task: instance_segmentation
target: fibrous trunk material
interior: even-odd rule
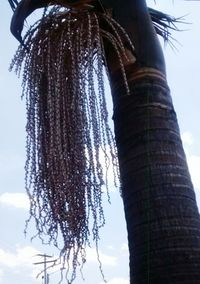
[[[112,91],[114,103],[114,114],[115,134],[118,151],[122,186],[122,193],[127,224],[130,256],[130,284],[178,284],[182,283],[189,284],[196,284],[200,282],[200,219],[195,196],[182,144],[176,115],[165,76],[158,70],[151,68],[135,68],[130,65],[127,69],[127,76],[130,89],[130,96],[124,95],[125,89],[120,83],[120,74],[116,72],[112,77]]]

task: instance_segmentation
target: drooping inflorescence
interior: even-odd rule
[[[62,235],[63,243],[61,254],[66,264],[72,267],[72,272],[67,278],[70,284],[76,277],[76,267],[85,263],[85,247],[90,244],[91,237],[94,241],[98,249],[99,229],[105,222],[102,205],[104,186],[108,189],[108,166],[113,167],[115,183],[118,178],[118,164],[115,144],[112,133],[108,124],[108,114],[106,106],[105,85],[104,86],[106,58],[104,54],[103,39],[109,41],[118,56],[125,83],[126,77],[123,61],[126,54],[123,42],[128,41],[128,37],[121,27],[107,14],[98,14],[93,11],[73,11],[54,7],[50,12],[29,29],[24,39],[24,46],[20,46],[11,65],[11,69],[15,68],[16,73],[20,73],[23,67],[23,94],[26,98],[27,112],[27,158],[25,167],[26,173],[26,187],[30,200],[30,217],[35,219],[38,236],[42,239],[58,247],[58,235]],[[108,32],[102,28],[100,22],[104,22],[109,27]]]

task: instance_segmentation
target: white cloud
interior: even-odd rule
[[[99,252],[99,258],[103,266],[116,266],[117,264],[117,259],[116,257],[105,254],[100,251]],[[87,262],[92,262],[97,263],[98,259],[97,261],[97,256],[96,249],[88,248],[86,252],[87,254],[86,258]]]
[[[22,248],[18,247],[14,253],[12,252],[6,251],[2,249],[0,249],[0,262],[1,266],[4,266],[10,268],[17,268],[22,266],[23,267],[28,267],[32,266],[33,260],[33,256],[34,256],[40,252],[34,248],[30,246],[26,246]]]
[[[3,283],[3,274],[4,274],[2,269],[0,269],[0,283],[4,284]]]
[[[5,204],[3,205],[11,206],[16,208],[25,209],[29,209],[29,201],[28,196],[24,193],[10,193],[6,192],[0,195],[0,204]]]
[[[181,134],[182,141],[185,146],[191,146],[194,142],[194,140],[192,134],[188,131],[184,132]]]
[[[115,278],[111,279],[111,280],[106,283],[108,284],[129,284],[129,280],[126,278]],[[102,284],[104,284],[104,282],[99,283]]]
[[[115,249],[114,246],[110,245],[108,245],[107,248],[108,249],[113,251]]]
[[[192,148],[189,146],[192,146],[194,144],[194,140],[192,134],[189,132],[185,132],[181,135],[183,143],[185,147],[185,151],[187,159],[189,170],[196,194],[197,202],[200,209],[200,156],[192,154]]]
[[[188,164],[189,169],[194,186],[195,189],[200,189],[200,176],[199,172],[200,166],[200,156],[192,154],[192,150],[190,146],[192,146],[194,143],[195,142],[193,136],[191,132],[187,131],[181,134],[182,141],[184,146]]]
[[[127,252],[128,250],[128,244],[127,243],[123,243],[121,247],[121,251],[122,251],[125,252],[123,251]]]
[[[195,189],[200,189],[200,156],[195,155],[191,155],[187,154],[188,167],[189,167],[190,172],[191,176],[194,186]]]
[[[39,272],[40,272],[39,268],[33,265],[33,263],[35,260],[34,256],[35,256],[40,253],[38,250],[33,247],[29,246],[24,246],[26,247],[17,247],[15,252],[5,251],[7,250],[0,249],[0,265],[2,269],[0,271],[0,283],[4,283],[2,282],[1,282],[3,274],[4,274],[4,269],[8,269],[12,271],[12,273],[17,274],[21,274],[25,275],[25,274],[29,277],[33,279],[37,282],[36,277]]]
[[[35,280],[36,282],[41,283],[41,279],[42,275],[41,272],[43,267],[39,265],[32,264],[41,260],[36,256],[42,252],[39,251],[31,246],[26,246],[24,247],[17,247],[15,251],[10,251],[0,248],[0,265],[2,273],[0,269],[0,284],[1,284],[1,275],[3,275],[3,270],[7,269],[12,271],[12,273],[19,274],[25,274]],[[99,256],[103,266],[107,266],[111,267],[116,266],[117,260],[115,257],[107,255],[99,251]],[[96,250],[89,248],[87,251],[87,262],[90,266],[91,263],[97,263],[97,259]],[[51,275],[57,272],[56,274],[59,279],[60,275],[60,269],[62,266],[62,261],[52,268],[47,271]],[[38,275],[39,273],[39,278],[35,279]],[[54,260],[57,257],[53,257]]]

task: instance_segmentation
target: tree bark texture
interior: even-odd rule
[[[164,56],[161,47],[151,20],[145,0],[101,0],[105,7],[111,7],[113,11],[113,18],[125,29],[131,40],[134,45],[136,53],[137,59],[137,64],[141,67],[153,67],[165,73],[165,67]]]
[[[127,226],[130,257],[130,284],[200,284],[200,220],[194,192],[180,136],[177,120],[169,90],[164,75],[160,72],[151,68],[142,68],[136,69],[131,65],[127,69],[128,82],[130,89],[130,95],[126,95],[120,71],[116,72],[110,77],[113,97],[115,134],[118,151],[122,186],[122,192]]]

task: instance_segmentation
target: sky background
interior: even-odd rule
[[[30,239],[34,232],[34,223],[29,226],[28,235],[25,239],[24,232],[25,221],[29,216],[27,199],[24,188],[25,139],[25,101],[21,101],[21,82],[14,73],[8,72],[8,68],[18,44],[9,31],[10,20],[12,12],[6,0],[1,0],[0,13],[0,130],[1,134],[0,145],[0,269],[0,283],[7,284],[34,284],[43,283],[41,277],[36,279],[37,274],[43,266],[33,265],[34,262],[42,261],[41,257],[35,256],[39,253],[46,253],[55,257],[58,253],[53,247],[43,246],[37,239],[30,243]],[[189,24],[178,26],[184,31],[173,33],[177,50],[173,50],[168,46],[164,47],[167,67],[168,81],[178,118],[184,145],[193,182],[199,206],[200,206],[200,139],[200,96],[199,92],[200,72],[200,57],[199,53],[200,39],[200,3],[180,0],[174,1],[159,0],[156,8],[178,17],[183,16]],[[105,202],[106,225],[101,232],[100,253],[104,273],[109,284],[128,284],[128,259],[127,238],[122,202],[118,191],[111,188],[111,206]],[[104,284],[99,270],[94,247],[87,250],[88,259],[83,271],[86,284]],[[58,283],[59,274],[51,271],[49,284]],[[84,283],[79,276],[74,284]],[[154,1],[147,1],[153,7]],[[110,106],[110,115],[112,115],[112,107]]]

